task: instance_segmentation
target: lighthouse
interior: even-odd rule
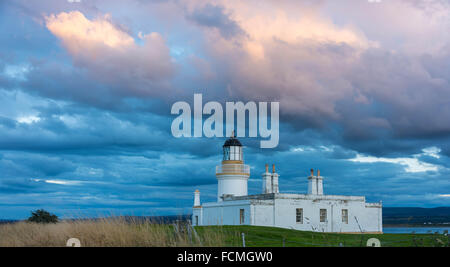
[[[216,176],[218,183],[217,201],[211,202],[200,201],[200,193],[197,189],[194,193],[192,212],[192,224],[196,226],[219,225],[248,225],[277,227],[307,231],[350,233],[382,233],[382,203],[367,203],[364,196],[325,195],[323,189],[323,178],[318,169],[316,175],[312,168],[308,181],[308,194],[290,193],[282,193],[279,189],[279,175],[276,171],[274,163],[270,171],[267,163],[261,178],[262,192],[256,194],[248,195],[248,189],[247,185],[250,174],[250,167],[244,164],[243,146],[233,133],[223,144],[223,157],[220,165],[216,167]]]
[[[235,137],[233,132],[231,137],[224,142],[223,149],[223,159],[220,165],[216,167],[216,177],[218,181],[218,193],[217,197],[219,202],[223,200],[226,196],[248,196],[248,187],[247,185],[250,174],[250,167],[244,164],[243,147],[239,140]]]

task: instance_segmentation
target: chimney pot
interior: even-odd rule
[[[267,174],[269,171],[268,172],[269,165],[268,164],[265,164],[265,169]]]
[[[273,164],[272,167],[272,173],[275,173],[275,164]]]
[[[318,170],[317,173],[317,177],[320,177],[320,170]]]
[[[314,169],[310,169],[311,176],[314,176]]]

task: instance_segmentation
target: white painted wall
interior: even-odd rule
[[[253,210],[252,214],[253,216],[252,221],[252,225],[259,226],[274,226],[274,207],[273,200],[261,200],[259,201],[254,201],[252,205],[252,210]]]
[[[363,232],[382,232],[380,207],[376,207],[366,208],[365,200],[344,200],[324,198],[308,199],[285,199],[281,198],[274,201],[275,219],[275,226],[286,228],[309,231],[332,232],[360,232],[360,226]],[[296,208],[303,208],[303,223],[296,223]],[[320,209],[326,209],[327,213],[327,218],[326,222],[320,222]],[[342,209],[348,209],[348,224],[342,222]]]
[[[241,201],[226,201],[214,203],[205,203],[202,207],[203,212],[202,217],[202,225],[240,225],[240,209],[244,209],[244,225],[251,225],[251,206],[249,200],[243,200]]]
[[[308,178],[308,194],[317,194],[317,183],[315,177],[316,176],[311,176],[309,177]]]
[[[245,220],[244,224],[248,225],[267,226],[271,226],[308,231],[333,232],[360,232],[360,227],[363,232],[382,232],[382,228],[381,205],[377,203],[365,203],[365,197],[339,196],[325,195],[277,194],[275,199],[264,199],[228,200],[218,203],[206,203],[201,207],[202,213],[195,209],[193,217],[197,215],[202,217],[200,225],[239,225],[240,208],[245,210]],[[296,208],[303,208],[303,223],[296,223]],[[326,222],[320,222],[320,209],[327,209],[327,218]],[[342,223],[342,209],[348,209],[348,224]]]
[[[271,173],[267,172],[266,172],[262,174],[262,185],[263,183],[262,193],[265,194],[272,193],[272,177]]]
[[[248,193],[247,180],[248,182],[248,176],[244,175],[219,175],[221,176],[217,176],[218,182],[218,202],[222,201],[221,196],[224,194],[230,194],[236,196],[246,196]]]
[[[192,225],[196,226],[200,226],[203,225],[202,221],[202,217],[203,209],[200,207],[194,207],[193,210],[193,212],[191,220]],[[198,217],[198,224],[196,218],[196,217]]]
[[[318,195],[322,195],[324,194],[323,187],[323,177],[318,176],[316,179],[317,181],[317,193]]]
[[[272,173],[272,193],[279,193],[279,175],[276,173]]]

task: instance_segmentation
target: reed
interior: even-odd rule
[[[145,220],[138,220],[131,218],[118,217],[116,218],[109,218],[85,220],[67,220],[54,224],[43,224],[24,222],[0,225],[0,246],[5,247],[55,247],[66,246],[66,243],[69,238],[76,238],[80,240],[81,246],[88,247],[171,247],[180,246],[184,247],[195,246],[225,246],[225,236],[224,232],[217,229],[204,229],[199,233],[187,223],[177,224],[167,224],[149,219]]]

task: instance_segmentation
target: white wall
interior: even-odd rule
[[[229,201],[214,203],[207,203],[203,205],[202,225],[240,225],[240,209],[244,209],[244,225],[251,225],[251,209],[249,200],[245,200],[243,201]]]
[[[223,201],[220,197],[224,194],[230,194],[236,196],[246,196],[248,193],[247,188],[247,184],[248,176],[242,175],[221,175],[217,177],[218,181],[218,201]]]
[[[274,226],[274,207],[273,200],[261,200],[257,201],[253,201],[252,204],[252,225],[263,226]]]
[[[360,232],[360,226],[362,231],[367,232],[381,232],[381,208],[377,207],[366,208],[365,201],[351,200],[317,199],[313,200],[309,199],[275,199],[275,216],[273,216],[275,221],[274,226],[307,231],[334,232]],[[296,208],[303,208],[303,223],[296,223]],[[326,209],[327,213],[327,218],[326,222],[320,222],[320,209]],[[342,222],[342,209],[348,209],[348,224]],[[262,211],[255,213],[263,216],[265,208],[261,208]],[[256,218],[256,221],[260,221],[261,219]]]
[[[196,207],[198,208],[193,208],[193,212],[191,220],[192,225],[196,226],[199,225],[199,226],[203,225],[202,222],[202,216],[203,210],[204,209]],[[196,216],[198,216],[198,224],[196,224]]]
[[[382,228],[381,207],[378,203],[372,204],[365,203],[364,197],[321,196],[297,195],[279,194],[275,199],[253,199],[226,201],[218,203],[205,203],[202,208],[202,213],[194,208],[194,215],[200,214],[202,223],[199,225],[239,225],[240,208],[245,210],[245,220],[244,224],[248,225],[267,226],[272,226],[307,231],[334,232],[360,232],[360,227],[363,232],[381,232]],[[303,223],[296,223],[296,208],[303,208]],[[327,209],[327,222],[320,222],[320,209]],[[342,209],[348,209],[348,224],[342,223]]]

